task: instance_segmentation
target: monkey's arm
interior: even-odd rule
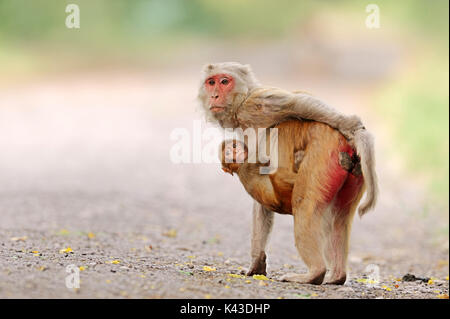
[[[353,139],[355,130],[356,131],[364,128],[362,123],[359,117],[355,115],[347,116],[339,112],[318,99],[307,94],[295,94],[295,98],[291,110],[293,116],[316,121],[325,123],[337,129],[348,139]]]
[[[347,116],[334,109],[320,100],[305,93],[294,93],[275,88],[261,88],[253,91],[238,111],[238,120],[245,125],[249,127],[270,127],[290,118],[305,119],[321,122],[329,125],[337,129],[349,140],[353,139],[355,131],[364,128],[360,119],[356,116]]]

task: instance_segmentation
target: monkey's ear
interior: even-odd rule
[[[226,167],[222,167],[222,170],[227,173],[231,174],[233,177],[233,173],[232,170]]]

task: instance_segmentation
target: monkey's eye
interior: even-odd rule
[[[226,85],[230,82],[229,81],[227,78],[225,78],[221,80],[221,84]]]
[[[207,82],[208,84],[212,86],[212,85],[216,84],[215,83],[214,79],[209,79]]]
[[[236,148],[236,143],[233,143],[233,148]]]

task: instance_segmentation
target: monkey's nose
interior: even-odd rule
[[[218,99],[219,97],[219,95],[212,95],[211,98],[214,99]]]

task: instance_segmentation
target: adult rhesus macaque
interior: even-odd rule
[[[272,194],[282,194],[281,207],[290,202],[294,219],[294,230],[296,246],[309,271],[307,274],[286,275],[283,280],[318,284],[322,283],[327,269],[331,272],[328,283],[343,284],[346,278],[346,260],[348,252],[348,240],[353,214],[365,189],[366,198],[359,208],[360,217],[375,205],[377,194],[377,184],[374,166],[374,154],[372,137],[365,129],[357,116],[348,117],[339,113],[316,98],[304,93],[294,93],[275,88],[265,88],[258,83],[249,66],[231,62],[206,65],[204,69],[198,96],[209,119],[217,122],[224,128],[267,128],[276,126],[279,130],[278,143],[285,145],[284,149],[279,145],[280,160],[278,164],[280,182],[270,183],[274,188]],[[272,225],[275,206],[263,204],[255,198],[253,212],[252,251],[252,264],[247,274],[266,274],[266,259],[265,248]],[[281,189],[278,185],[291,181],[290,174],[282,175],[291,169],[299,150],[304,151],[291,192]],[[358,168],[350,173],[341,166],[347,158],[359,158],[362,176],[358,176]],[[281,131],[292,132],[288,125],[294,125],[295,134],[280,135]],[[290,121],[286,124],[281,122],[294,118],[301,121]],[[260,182],[267,183],[267,178],[261,177]],[[272,179],[277,177],[276,172]]]

